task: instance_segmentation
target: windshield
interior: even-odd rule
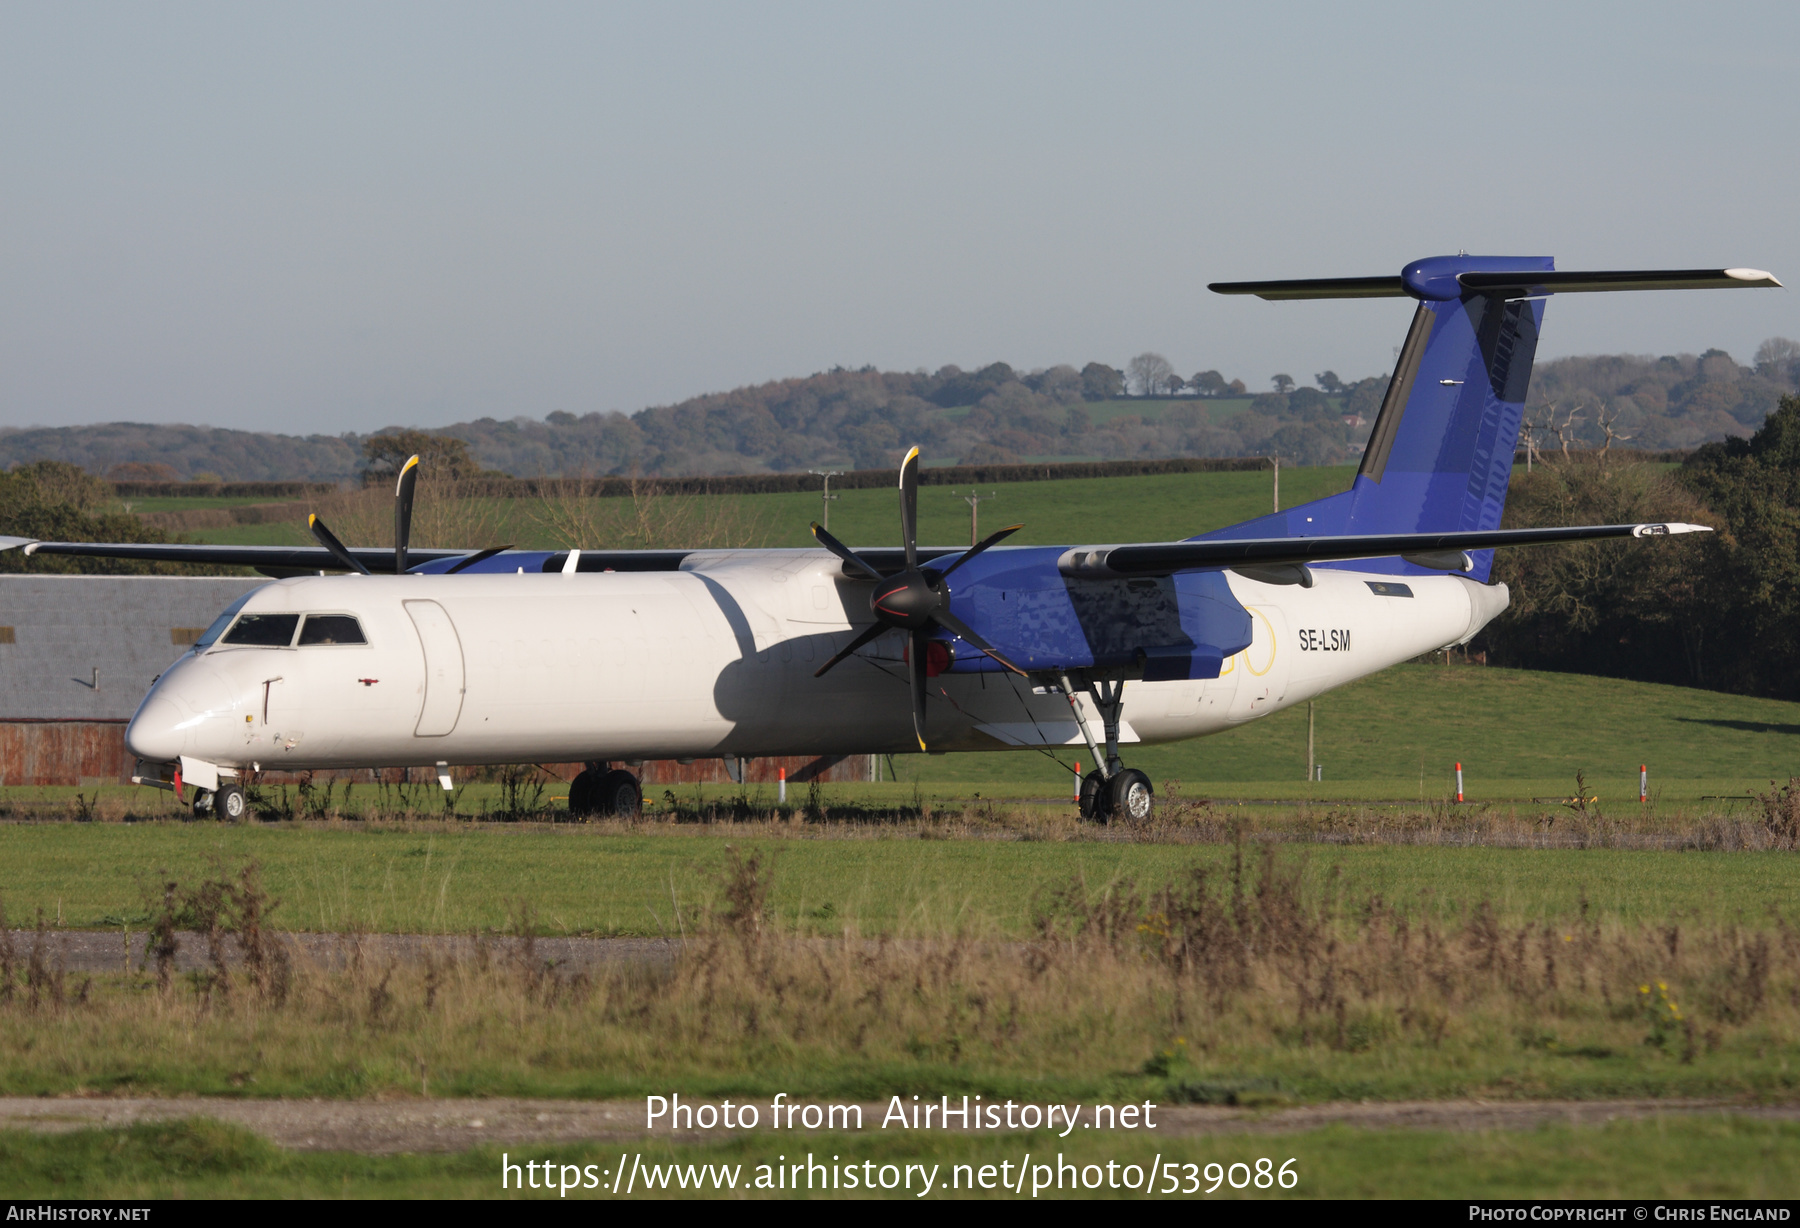
[[[254,593],[253,590],[234,601],[220,614],[211,623],[194,642],[193,651],[200,652],[213,644],[232,621]]]
[[[223,638],[224,645],[286,647],[291,644],[299,619],[298,614],[244,614]]]
[[[356,617],[339,614],[311,614],[306,617],[298,642],[299,646],[320,645],[359,645],[367,643]]]

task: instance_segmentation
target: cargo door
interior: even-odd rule
[[[418,633],[422,647],[425,673],[425,692],[415,734],[422,737],[444,736],[452,732],[459,718],[465,691],[465,668],[462,647],[454,625],[441,605],[431,600],[408,600],[403,603]]]

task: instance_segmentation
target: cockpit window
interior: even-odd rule
[[[320,645],[361,645],[367,642],[356,617],[339,614],[309,614],[306,618],[298,640],[299,646]]]
[[[285,647],[291,644],[300,616],[296,614],[246,614],[241,616],[233,627],[225,635],[222,642],[228,645]]]
[[[193,651],[200,652],[211,646],[231,623],[253,594],[254,590],[235,600],[219,615],[210,624],[193,643]]]

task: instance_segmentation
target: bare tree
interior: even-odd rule
[[[1172,366],[1166,358],[1154,352],[1145,352],[1131,359],[1127,366],[1127,377],[1140,396],[1154,395],[1162,389],[1173,372]]]
[[[1611,447],[1616,440],[1621,443],[1629,441],[1633,436],[1622,434],[1615,429],[1621,412],[1616,408],[1609,408],[1602,402],[1598,413],[1597,422],[1605,437],[1605,441],[1600,451],[1600,458],[1603,465],[1606,461]]]
[[[1800,342],[1778,336],[1766,339],[1757,349],[1753,360],[1756,370],[1766,377],[1787,378],[1795,359],[1800,358]]]

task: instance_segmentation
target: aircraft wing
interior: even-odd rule
[[[1100,578],[1108,576],[1153,576],[1206,568],[1266,568],[1310,563],[1393,556],[1448,571],[1467,570],[1464,553],[1473,550],[1615,538],[1643,538],[1712,531],[1704,526],[1680,523],[1658,523],[1425,533],[1192,541],[1076,547],[1061,554],[1057,564],[1064,575]]]
[[[17,549],[28,555],[38,554],[245,567],[286,572],[341,571],[344,565],[326,548],[178,543],[118,543],[48,542],[25,538],[0,536],[0,550]],[[373,573],[392,572],[395,558],[393,549],[359,548],[348,551]],[[414,550],[409,553],[419,562],[468,556],[472,550]]]

